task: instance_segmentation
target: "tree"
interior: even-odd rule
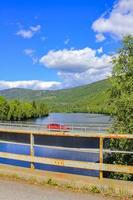
[[[113,62],[114,66],[111,81],[112,85],[110,99],[111,107],[112,105],[113,114],[115,117],[115,124],[116,124],[119,131],[127,133],[133,133],[133,38],[132,36],[128,36],[123,39],[122,47],[119,51],[118,55],[113,59]]]
[[[0,120],[6,120],[7,119],[7,115],[9,108],[9,107],[8,103],[4,97],[0,97]]]
[[[17,121],[24,120],[32,118],[40,117],[43,116],[47,116],[49,112],[47,106],[42,102],[38,103],[34,102],[33,103],[27,102],[21,102],[18,100],[13,100],[7,101],[4,97],[0,97],[0,120]]]
[[[113,130],[116,132],[126,134],[124,133],[133,134],[133,36],[125,36],[122,42],[122,45],[118,53],[114,59],[113,57],[113,65],[114,65],[112,74],[111,81],[112,86],[110,92],[110,104],[112,112],[112,115],[114,118]],[[112,149],[124,150],[129,151],[133,151],[133,141],[131,140],[112,140],[110,145]],[[116,153],[111,155],[110,160],[111,162],[111,159],[114,163],[121,164],[132,164],[133,162],[133,157],[132,155],[122,154],[116,154]],[[129,176],[124,174],[118,175],[120,174],[113,174],[113,177],[116,177],[122,179],[132,179],[133,181],[133,176],[129,175]]]
[[[38,102],[37,111],[39,117],[43,116],[47,116],[48,114],[48,109],[45,103],[41,102],[39,104]]]
[[[23,110],[22,112],[22,105],[23,105],[20,101],[16,100],[13,100],[8,102],[9,106],[9,110],[7,116],[7,120],[20,121],[21,120],[23,115],[22,114]]]

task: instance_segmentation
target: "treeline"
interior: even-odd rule
[[[17,121],[24,120],[28,119],[33,118],[44,116],[47,116],[48,114],[48,110],[47,106],[43,102],[37,103],[35,101],[31,102],[24,102],[17,100],[7,100],[3,97],[0,97],[0,120],[3,121]]]
[[[110,107],[109,109],[108,105],[103,106],[101,105],[90,105],[86,103],[84,104],[78,104],[74,103],[76,104],[65,104],[67,105],[62,104],[58,105],[58,104],[47,105],[49,106],[49,110],[52,112],[67,113],[89,113],[104,114],[110,114],[111,112]]]

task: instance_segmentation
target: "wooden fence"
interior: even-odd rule
[[[0,125],[0,133],[8,133],[13,134],[11,133],[22,134],[26,134],[30,135],[30,155],[15,154],[13,153],[0,152],[0,158],[12,159],[14,160],[30,162],[31,164],[31,168],[34,169],[35,167],[35,163],[45,164],[57,166],[68,167],[83,169],[92,170],[98,170],[100,175],[99,176],[100,180],[103,179],[103,172],[115,172],[122,173],[133,174],[133,165],[131,166],[127,165],[109,164],[105,164],[104,161],[103,157],[104,153],[112,153],[129,154],[133,155],[133,152],[125,151],[113,150],[113,151],[109,149],[104,149],[104,139],[110,138],[117,139],[126,139],[133,140],[133,135],[131,134],[117,134],[101,133],[73,132],[69,131],[65,132],[61,131],[51,131],[44,129],[34,129],[28,125],[29,127],[24,129],[20,127],[23,127],[23,125],[18,127],[14,125],[14,126],[11,127],[4,124],[4,126]],[[52,136],[73,137],[77,137],[94,138],[99,138],[99,149],[92,149],[93,153],[98,152],[99,154],[99,163],[71,160],[60,159],[41,157],[35,156],[34,148],[35,146],[34,137],[37,135],[48,135],[52,137]]]

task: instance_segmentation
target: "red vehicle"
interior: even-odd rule
[[[71,129],[66,125],[54,123],[50,123],[52,124],[48,124],[47,127],[48,129],[53,130],[60,131],[60,130],[64,131],[68,131]]]

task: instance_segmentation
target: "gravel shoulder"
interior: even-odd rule
[[[15,181],[1,180],[0,181],[0,199],[3,200],[54,200],[77,200],[115,200],[111,197],[105,197],[99,194],[98,195],[94,194],[89,194],[77,193],[69,191],[61,191],[55,188],[47,187],[43,187],[35,185],[32,185]]]

